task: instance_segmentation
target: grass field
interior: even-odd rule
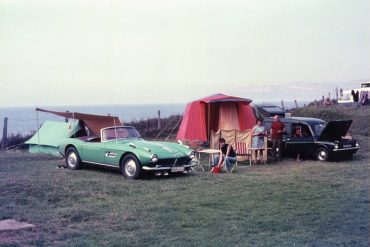
[[[10,218],[35,224],[35,229],[0,232],[0,246],[7,246],[264,246],[369,246],[369,146],[370,142],[368,137],[357,137],[361,142],[361,148],[351,161],[321,163],[309,160],[299,163],[289,159],[263,166],[242,166],[233,174],[214,174],[198,171],[191,175],[162,178],[150,177],[135,181],[124,179],[118,172],[94,168],[89,168],[77,171],[55,168],[64,161],[46,156],[33,155],[21,152],[6,152],[0,154],[0,219]]]

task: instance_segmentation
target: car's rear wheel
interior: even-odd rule
[[[328,150],[322,147],[321,147],[317,149],[316,154],[316,159],[320,161],[328,161],[329,159],[329,154]]]
[[[121,165],[121,170],[123,175],[127,178],[132,179],[136,179],[140,177],[141,173],[141,165],[139,161],[136,156],[135,156],[131,154],[127,154],[123,159]]]
[[[82,164],[79,154],[75,147],[71,147],[66,150],[65,160],[66,164],[69,169],[76,170],[81,168]]]

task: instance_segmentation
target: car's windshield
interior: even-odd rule
[[[102,134],[101,139],[102,141],[106,141],[120,139],[124,139],[141,138],[140,134],[139,134],[135,128],[129,127],[114,127],[110,128],[102,129]]]
[[[313,131],[315,136],[319,136],[322,132],[326,125],[326,123],[322,123],[318,124],[315,124],[311,125],[311,127]]]

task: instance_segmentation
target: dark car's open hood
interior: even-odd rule
[[[328,122],[318,138],[319,141],[323,141],[327,140],[330,141],[341,140],[341,137],[345,136],[347,133],[352,123],[352,120],[335,120],[337,121],[332,121]]]

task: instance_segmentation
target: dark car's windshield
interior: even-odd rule
[[[325,127],[326,125],[326,123],[321,123],[319,124],[313,124],[311,125],[312,131],[313,131],[315,136],[320,136],[320,135]]]
[[[102,134],[101,139],[102,141],[106,141],[120,139],[124,139],[141,138],[140,134],[139,134],[135,128],[129,127],[114,127],[110,128],[102,129]]]

